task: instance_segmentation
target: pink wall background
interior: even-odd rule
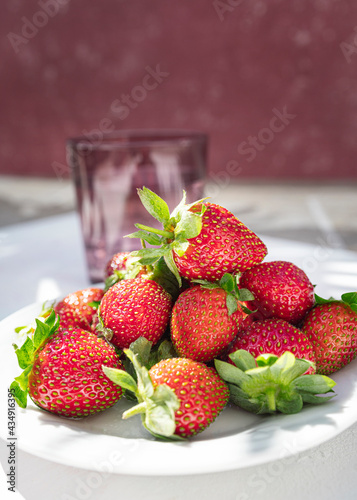
[[[203,130],[211,135],[209,168],[218,175],[231,167],[230,174],[243,178],[356,179],[357,137],[357,3],[353,0],[181,0],[177,2],[161,0],[4,0],[0,20],[1,76],[0,173],[54,176],[59,174],[53,164],[65,164],[65,141],[68,136],[79,135],[95,130],[137,128],[174,128]]]

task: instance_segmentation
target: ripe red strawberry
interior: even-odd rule
[[[101,331],[111,343],[121,349],[129,347],[131,343],[141,336],[146,338],[154,344],[156,344],[163,334],[169,322],[172,306],[172,301],[170,295],[158,284],[154,281],[149,279],[135,278],[121,281],[112,286],[106,293],[101,301],[99,313],[100,324],[97,326],[97,330]]]
[[[243,273],[240,279],[240,286],[247,288],[252,292],[256,300],[252,302],[252,307],[256,307],[266,318],[279,318],[294,324],[298,324],[314,304],[314,288],[305,272],[292,263],[284,261],[273,261],[260,263]]]
[[[317,373],[328,375],[342,368],[355,358],[357,353],[357,293],[347,293],[342,295],[342,301],[332,300],[325,300],[317,297],[318,303],[307,315],[304,320],[302,327],[303,333],[311,338],[314,346],[316,361]]]
[[[165,384],[173,389],[180,402],[180,406],[175,413],[175,434],[184,437],[190,437],[204,430],[212,423],[228,401],[229,395],[228,389],[226,385],[213,368],[209,368],[202,363],[183,358],[171,358],[160,362],[152,367],[149,371],[150,376],[154,386]]]
[[[94,333],[78,328],[58,328],[58,318],[53,310],[45,321],[37,320],[37,326],[33,336],[28,336],[24,344],[19,348],[15,346],[20,367],[25,370],[20,376],[16,377],[10,388],[16,400],[21,407],[26,408],[28,393],[36,405],[48,411],[61,416],[76,418],[84,417],[108,408],[117,402],[122,397],[122,390],[107,378],[101,369],[102,365],[117,368],[122,368],[121,362],[113,347],[103,339],[97,337]]]
[[[260,355],[269,353],[279,357],[286,351],[293,353],[296,358],[309,360],[315,364],[315,358],[313,346],[309,336],[297,328],[285,321],[280,319],[267,319],[252,323],[246,330],[239,334],[229,350],[228,355],[240,349],[246,350],[256,358]],[[316,370],[310,369],[309,374]]]
[[[215,370],[201,363],[185,358],[172,358],[160,361],[148,371],[138,363],[135,355],[129,350],[125,350],[126,355],[131,359],[137,373],[138,383],[126,372],[105,367],[104,371],[111,380],[134,392],[139,404],[128,410],[123,414],[123,418],[128,418],[138,413],[142,415],[143,426],[156,437],[176,439],[191,437],[207,428],[214,420],[228,402],[229,392],[226,383],[220,378]]]
[[[138,193],[142,202],[153,217],[163,224],[164,229],[160,230],[137,224],[135,224],[141,230],[128,236],[142,238],[152,245],[159,245],[160,248],[145,248],[135,253],[140,259],[140,263],[151,264],[163,256],[169,268],[175,275],[179,282],[183,276],[188,280],[199,279],[214,281],[221,279],[225,273],[235,273],[245,271],[263,260],[267,253],[267,248],[260,239],[231,213],[223,207],[208,202],[204,204],[200,201],[187,205],[185,195],[180,203],[170,215],[166,202],[147,188],[142,188]]]
[[[181,294],[175,303],[172,311],[171,326],[171,337],[174,347],[180,356],[199,361],[207,362],[221,354],[237,334],[239,328],[243,320],[243,314],[241,308],[236,305],[235,311],[230,314],[227,305],[227,292],[221,288],[205,288],[199,284],[188,289]]]
[[[104,294],[102,289],[93,287],[73,292],[68,295],[54,306],[54,310],[60,317],[60,324],[62,328],[67,328],[71,327],[76,328],[81,328],[87,330],[94,330],[93,325],[97,311],[98,306]]]

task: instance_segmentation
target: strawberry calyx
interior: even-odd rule
[[[130,256],[127,260],[125,267],[125,269],[114,269],[111,275],[106,278],[104,284],[104,292],[109,291],[107,290],[116,283],[125,279],[132,279],[137,277],[140,272],[144,267],[138,262],[138,258],[136,258],[130,254]]]
[[[26,338],[26,336],[32,336],[36,328],[36,320],[34,320],[34,321],[27,325],[21,326],[15,328],[15,333],[17,333],[20,339],[22,338]],[[48,306],[47,303],[49,301],[45,301],[42,305],[41,312],[38,316],[37,318],[41,320],[43,320],[47,318],[50,314],[55,305],[55,301],[51,301],[51,302]]]
[[[180,286],[182,285],[181,277],[176,266],[173,255],[173,250],[178,256],[183,256],[188,248],[189,244],[188,240],[194,238],[200,234],[202,227],[202,217],[206,209],[205,205],[202,203],[206,198],[194,202],[190,204],[186,204],[186,193],[184,190],[182,199],[170,215],[167,203],[155,193],[144,186],[142,189],[138,189],[138,194],[142,203],[148,212],[158,221],[163,225],[163,230],[140,224],[134,224],[140,230],[125,236],[131,238],[138,238],[154,246],[159,246],[159,248],[143,248],[140,250],[132,252],[131,255],[140,258],[138,262],[142,265],[151,265],[155,263],[162,257],[163,257],[168,267],[176,278]],[[198,208],[193,211],[189,210],[194,206]]]
[[[228,384],[232,403],[250,412],[257,414],[273,413],[280,412],[286,414],[298,413],[302,409],[304,404],[319,404],[329,401],[334,396],[317,396],[335,391],[331,390],[335,385],[334,381],[325,375],[305,375],[307,370],[314,365],[311,361],[296,358],[292,353],[287,351],[279,357],[271,354],[262,354],[256,358],[245,350],[238,350],[228,356],[235,365],[219,360],[215,360],[215,367],[218,373]]]
[[[215,282],[211,282],[204,280],[196,279],[191,282],[201,285],[203,288],[212,289],[219,288],[223,289],[226,293],[226,304],[228,311],[229,316],[236,312],[239,305],[245,313],[250,314],[257,311],[251,311],[240,302],[245,302],[250,301],[255,299],[254,295],[247,289],[243,288],[239,289],[237,282],[238,277],[229,273],[225,273],[219,281]]]
[[[341,302],[347,305],[356,313],[357,313],[357,292],[348,292],[341,295],[341,300],[334,299],[333,297],[328,298],[330,299],[325,299],[319,296],[315,293],[315,305],[322,304],[336,302]]]
[[[166,338],[154,346],[153,343],[144,337],[140,337],[129,345],[129,349],[136,357],[141,366],[143,366],[148,370],[160,361],[169,358],[178,357],[171,341]],[[137,376],[135,368],[129,357],[126,357],[123,363],[125,371],[128,373],[137,381]],[[131,401],[137,401],[135,394],[131,391],[126,390],[124,393],[124,397]]]
[[[136,379],[126,371],[109,367],[103,365],[102,368],[106,376],[112,381],[124,389],[133,393],[139,403],[125,411],[122,416],[124,420],[140,413],[142,421],[144,427],[155,437],[166,440],[181,440],[181,438],[175,434],[176,425],[175,420],[175,412],[180,407],[180,403],[175,393],[168,385],[164,384],[154,386],[147,368],[140,363],[138,359],[138,355],[133,353],[130,349],[125,349],[124,352],[131,362],[135,370],[136,375]]]
[[[20,407],[26,408],[27,404],[28,386],[28,378],[34,364],[36,352],[41,349],[43,345],[53,333],[57,331],[60,322],[60,318],[53,309],[46,317],[42,316],[35,319],[36,326],[34,330],[28,333],[25,340],[21,346],[13,344],[19,365],[24,371],[14,379],[10,386],[10,390],[12,393],[15,400]]]

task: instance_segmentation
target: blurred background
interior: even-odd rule
[[[0,226],[73,210],[75,203],[65,152],[65,142],[68,137],[93,133],[100,137],[106,130],[143,128],[179,128],[205,131],[210,135],[208,192],[216,202],[229,193],[230,207],[248,225],[272,235],[294,238],[298,229],[300,240],[314,241],[319,233],[328,235],[333,245],[356,249],[357,117],[357,3],[351,0],[183,0],[179,2],[131,0],[3,0],[0,20],[1,34],[0,207]]]

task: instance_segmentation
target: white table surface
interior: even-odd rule
[[[109,474],[94,476],[92,471],[56,464],[17,449],[17,494],[7,492],[5,473],[0,475],[0,486],[1,498],[20,498],[42,500],[49,498],[56,500],[112,499],[116,497],[133,500],[141,498],[158,500],[191,499],[204,498],[208,500],[222,497],[227,500],[270,499],[312,499],[355,499],[357,488],[357,423],[341,433],[317,447],[298,453],[294,456],[258,466],[225,472],[186,476],[161,476],[150,477]],[[2,285],[0,295],[0,319],[31,303],[63,295],[89,285],[86,272],[78,219],[75,213],[71,213],[17,225],[0,228],[0,273]],[[269,259],[291,260],[304,269],[312,281],[317,284],[316,291],[321,295],[336,294],[357,289],[357,254],[348,251],[329,248],[317,243],[312,245],[261,236],[269,248]],[[2,440],[0,457],[4,472],[8,470],[6,444]]]

